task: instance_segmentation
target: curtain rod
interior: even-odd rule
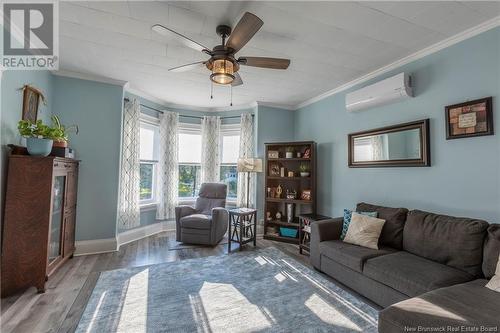
[[[198,119],[203,119],[203,117],[202,116],[198,116],[186,115],[179,114],[180,117]],[[163,113],[163,111],[140,103],[140,106],[143,107],[153,110],[160,113]],[[224,116],[219,118],[223,119],[227,119],[240,118],[240,116]],[[126,102],[130,101],[129,98],[124,98],[125,103]],[[253,117],[254,117],[253,113],[252,116]]]

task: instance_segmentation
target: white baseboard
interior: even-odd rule
[[[109,238],[105,239],[87,240],[80,241],[76,241],[75,244],[76,249],[74,255],[75,256],[104,253],[117,251],[118,247],[117,238]]]
[[[123,245],[146,237],[165,231],[170,230],[175,230],[175,221],[164,221],[160,222],[133,229],[122,232],[117,235],[118,244],[118,248]]]
[[[164,231],[175,231],[175,221],[171,220],[167,221],[164,221],[125,231],[118,234],[116,238],[112,238],[92,240],[76,241],[76,249],[74,255],[77,256],[113,252],[119,250],[120,246]]]

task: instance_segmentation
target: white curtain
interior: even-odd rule
[[[122,229],[129,229],[140,225],[140,210],[139,206],[140,192],[140,103],[135,99],[125,102],[124,113],[123,138],[122,145],[121,167],[120,174],[120,184],[119,207],[118,218]]]
[[[157,209],[156,218],[162,220],[175,218],[175,208],[177,204],[178,190],[178,129],[179,117],[178,113],[170,112],[165,112],[160,115],[160,122],[159,135],[160,139],[158,173],[158,189],[157,193],[159,202]]]
[[[241,129],[240,130],[239,158],[250,158],[254,157],[254,144],[253,121],[252,113],[241,114],[240,125]],[[247,177],[246,173],[238,173],[237,198],[237,205],[240,207],[246,206],[247,198],[246,199],[247,189]],[[250,180],[249,203],[250,207],[255,207],[256,173],[250,173]]]
[[[201,169],[201,175],[202,183],[209,182],[220,182],[220,135],[221,119],[217,116],[205,116],[202,120],[202,146]]]

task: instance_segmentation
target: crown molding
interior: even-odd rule
[[[57,76],[73,78],[85,80],[98,82],[125,87],[127,86],[128,82],[126,81],[113,79],[96,75],[83,73],[64,70],[58,70],[56,71],[51,71],[52,74]]]
[[[335,88],[310,99],[304,101],[294,106],[293,109],[297,110],[311,104],[343,91],[393,70],[407,64],[444,49],[465,40],[492,29],[500,26],[500,15],[476,26],[463,31],[457,34],[432,45],[394,62]]]
[[[287,105],[278,103],[264,102],[257,102],[258,106],[262,106],[266,107],[282,109],[292,111],[297,110],[297,108],[295,106],[291,105]]]

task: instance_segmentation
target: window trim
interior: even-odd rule
[[[152,197],[149,199],[145,199],[139,200],[139,206],[141,211],[151,210],[155,208],[158,204],[157,191],[158,174],[157,169],[159,160],[146,160],[140,159],[139,164],[153,164],[152,189]],[[155,129],[155,134],[153,140],[153,151],[159,147],[159,119],[145,114],[141,113],[140,118],[140,127],[147,127]]]

